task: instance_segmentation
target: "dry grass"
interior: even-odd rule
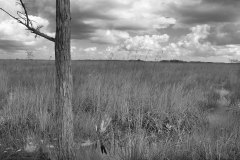
[[[76,156],[80,159],[121,159],[125,160],[166,159],[240,159],[240,146],[239,142],[238,108],[240,92],[240,73],[238,64],[211,64],[189,63],[169,63],[106,61],[73,61],[74,87],[74,133],[76,144]],[[54,133],[54,125],[51,121],[51,112],[54,108],[54,63],[49,61],[28,61],[0,60],[0,67],[0,145],[0,159],[11,159],[22,154],[23,159],[29,156],[41,157],[44,152],[54,159],[54,148],[49,146],[55,144]],[[208,115],[218,108],[219,96],[216,90],[222,88],[231,91],[227,98],[230,103],[226,108],[230,109],[234,108],[230,125],[219,125],[212,127],[208,120]],[[98,136],[95,130],[95,125],[105,113],[112,118],[111,123],[102,137],[108,152],[108,156],[100,154],[100,149],[92,146],[83,148],[79,144],[87,139],[96,140]],[[27,155],[24,150],[30,138],[39,150]]]

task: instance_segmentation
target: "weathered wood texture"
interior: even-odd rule
[[[56,81],[56,115],[58,134],[58,150],[59,148],[58,157],[59,160],[70,160],[74,159],[73,152],[73,121],[72,102],[73,82],[72,78],[71,61],[70,44],[71,34],[70,21],[71,23],[70,4],[70,0],[56,0],[56,30],[55,45],[55,49]]]

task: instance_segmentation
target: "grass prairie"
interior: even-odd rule
[[[201,63],[181,63],[159,62],[127,61],[72,61],[73,71],[74,91],[73,98],[74,124],[74,137],[76,144],[76,156],[80,159],[142,160],[182,160],[191,160],[240,159],[239,115],[240,111],[240,69],[239,64]],[[0,60],[0,159],[25,159],[34,157],[40,159],[54,158],[55,151],[54,125],[52,121],[52,112],[55,108],[54,97],[54,84],[55,74],[54,61]],[[97,134],[95,130],[95,126],[105,114],[111,117],[111,122],[102,136],[108,155],[102,155],[98,147],[83,147],[79,145],[85,141],[97,141]]]

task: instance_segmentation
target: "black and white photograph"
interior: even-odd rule
[[[0,160],[240,160],[240,4],[240,0],[0,0]]]

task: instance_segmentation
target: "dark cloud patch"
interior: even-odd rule
[[[0,50],[2,50],[6,52],[12,54],[10,53],[15,53],[17,51],[30,49],[24,45],[21,41],[9,40],[4,40],[0,39]]]
[[[231,23],[238,21],[240,16],[239,8],[240,6],[240,0],[203,0],[199,3],[192,3],[188,4],[188,2],[178,5],[174,3],[169,4],[167,11],[156,13],[154,14],[161,16],[163,15],[173,17],[180,23],[189,25],[206,24],[213,26],[217,24],[217,26],[221,25],[222,27],[213,27],[207,40],[216,45],[235,44],[240,44],[239,32],[236,32],[240,26],[231,25]],[[118,15],[111,14],[111,10],[123,8],[129,9],[132,4],[130,3],[126,4],[111,0],[83,1],[75,0],[71,2],[71,11],[72,21],[71,25],[72,31],[72,39],[91,39],[97,29],[112,29],[126,31],[131,35],[137,35],[141,33],[145,34],[144,30],[146,30],[143,25],[136,25],[135,23],[131,23],[119,20]],[[50,23],[47,29],[51,32],[55,32],[55,7],[56,5],[54,0],[25,0],[30,1],[27,5],[30,11],[29,14],[40,16],[49,20]],[[173,25],[169,26],[170,27],[156,30],[161,34],[166,33],[171,37],[170,40],[173,41],[186,34],[190,33],[190,29],[186,27],[184,28],[177,28]],[[95,22],[96,19],[99,23],[83,23],[87,21]],[[222,25],[222,23],[227,23],[230,25]],[[220,37],[224,35],[224,38]]]
[[[210,34],[207,39],[209,41],[213,44],[218,45],[238,44],[240,44],[240,22],[239,24],[227,23],[228,24],[223,24],[219,26],[212,27]]]
[[[114,16],[109,14],[108,12],[115,9],[116,8],[121,8],[126,7],[129,5],[124,5],[113,1],[107,0],[99,0],[93,3],[88,3],[87,0],[84,4],[81,0],[80,2],[76,0],[71,2],[71,13],[72,18],[85,20],[88,19],[115,19],[115,17]],[[55,8],[56,4],[55,1],[51,0],[40,0],[42,1],[36,0],[31,0],[31,2],[27,3],[27,5],[30,11],[30,14],[43,16],[45,18],[54,17],[55,20]]]
[[[115,30],[126,31],[130,33],[146,33],[150,29],[150,25],[145,24],[138,21],[130,21],[132,20],[124,17],[129,14],[130,10],[136,2],[132,1],[132,3],[128,2],[129,3],[123,3],[119,1],[111,0],[85,0],[87,1],[79,0],[71,0],[71,14],[72,20],[71,24],[72,30],[72,39],[87,39],[91,40],[92,36],[98,30]],[[55,32],[56,25],[55,18],[55,7],[56,5],[54,0],[29,0],[32,2],[27,4],[30,11],[29,13],[36,16],[39,16],[48,20],[50,24],[46,27],[49,32]],[[118,14],[116,11],[121,10],[119,11],[124,11],[126,8],[126,15],[122,12]],[[119,17],[122,13],[124,18]]]
[[[80,20],[78,21],[72,21],[71,26],[72,34],[71,38],[72,36],[72,39],[87,39],[91,36],[89,35],[95,31],[98,28],[91,25],[85,24]]]
[[[175,25],[172,25],[166,28],[160,29],[158,29],[158,31],[161,35],[162,34],[166,34],[170,36],[170,41],[175,41],[179,40],[179,38],[191,32],[192,31],[188,28],[178,28],[173,26]]]
[[[71,2],[71,14],[72,20],[71,24],[72,30],[72,38],[75,39],[84,39],[90,38],[90,34],[95,32],[96,29],[103,29],[104,26],[95,26],[95,24],[87,24],[83,22],[86,20],[96,20],[109,21],[113,21],[118,18],[108,12],[112,11],[111,10],[122,8],[129,7],[129,3],[125,5],[116,1],[108,0],[99,0],[94,2],[90,1],[85,1],[83,4],[83,1],[77,1],[77,0]],[[55,7],[56,5],[54,0],[31,0],[31,3],[28,3],[27,5],[30,11],[29,13],[36,16],[40,16],[47,19],[50,23],[47,29],[51,32],[54,32],[56,27],[55,16]]]
[[[185,4],[180,5],[174,4],[173,3],[169,5],[169,7],[168,11],[170,15],[174,17],[180,22],[184,24],[192,25],[201,24],[210,24],[215,23],[230,22],[234,22],[240,20],[240,11],[239,13],[240,1],[238,0],[203,0],[199,3]]]
[[[232,6],[235,6],[236,8],[236,5],[240,5],[240,1],[238,0],[202,0],[203,2],[203,3],[219,5],[220,4],[221,5],[225,5],[230,6],[228,5]]]
[[[50,17],[54,16],[55,19],[55,10],[56,12],[55,8],[56,4],[54,0],[40,0],[42,1],[36,0],[25,0],[26,6],[28,10],[29,14],[29,15],[40,16],[48,19]]]
[[[176,21],[186,27],[198,25],[207,24],[211,27],[210,33],[207,38],[202,41],[208,41],[215,45],[240,44],[240,14],[239,10],[240,6],[240,0],[203,0],[198,3],[184,3],[180,5],[174,4],[173,3],[168,6],[169,7],[165,14],[168,14],[178,20]],[[170,37],[175,36],[168,32],[169,28],[164,29]],[[178,34],[182,31],[178,31],[174,34],[181,36]]]
[[[74,18],[75,14],[78,19],[84,19],[82,20],[91,19],[96,19],[109,20],[113,20],[117,18],[113,15],[109,14],[110,11],[116,9],[124,8],[129,7],[129,5],[125,5],[121,3],[115,1],[109,0],[99,0],[92,3],[88,3],[87,1],[84,3],[80,3],[80,6],[78,3],[80,2],[76,1],[73,1],[73,3],[71,3],[71,9],[72,17]]]
[[[56,4],[54,0],[40,0],[42,1],[36,0],[24,0],[28,11],[28,15],[39,16],[48,20],[49,22],[49,26],[47,26],[47,28],[50,32],[54,32],[55,30],[55,12],[56,12],[55,8]],[[46,27],[45,25],[44,27]]]
[[[72,19],[79,19],[83,20],[96,19],[109,20],[113,20],[116,18],[113,16],[105,13],[100,10],[96,11],[88,10],[83,11],[85,10],[78,10],[74,9],[76,10],[72,10],[71,15]]]
[[[126,31],[138,31],[146,29],[145,28],[145,27],[132,24],[133,25],[129,24],[120,24],[114,23],[116,24],[112,23],[114,24],[109,25],[109,28],[112,28],[117,30]]]
[[[95,27],[83,23],[82,20],[88,18],[86,17],[92,18],[96,16],[96,18],[100,18],[101,16],[102,15],[98,15],[94,12],[86,11],[79,10],[76,6],[71,5],[71,11],[72,23],[71,21],[72,37],[74,39],[80,39],[87,38],[89,34],[90,33],[94,32],[95,28]],[[31,15],[40,16],[47,19],[49,21],[49,25],[47,29],[51,32],[55,32],[56,28],[56,19],[55,21],[56,14],[55,5],[56,7],[55,1],[47,0],[40,1],[34,0],[33,1],[33,2],[28,5],[28,7]]]
[[[236,21],[239,17],[239,15],[238,8],[237,8],[233,6],[216,5],[204,4],[200,4],[192,6],[186,5],[180,7],[178,6],[172,6],[173,11],[174,9],[175,14],[180,21],[181,22],[184,24],[202,24],[220,22],[232,22]]]
[[[75,39],[88,39],[90,38],[92,33],[93,33],[98,29],[103,29],[107,28],[107,24],[109,28],[115,27],[110,25],[112,21],[113,21],[118,18],[109,13],[112,10],[122,8],[129,7],[130,4],[123,4],[116,1],[109,0],[87,1],[82,1],[74,0],[76,1],[71,1],[71,14],[72,20],[71,24],[72,32],[72,38]],[[37,16],[40,16],[47,19],[50,23],[48,27],[46,28],[51,32],[55,32],[56,25],[55,18],[55,7],[56,5],[54,0],[31,0],[31,2],[27,3],[27,7],[29,8],[29,14]],[[107,22],[103,25],[97,25],[93,23],[89,24],[83,22],[87,20],[99,20]],[[118,27],[121,28],[121,26]]]

